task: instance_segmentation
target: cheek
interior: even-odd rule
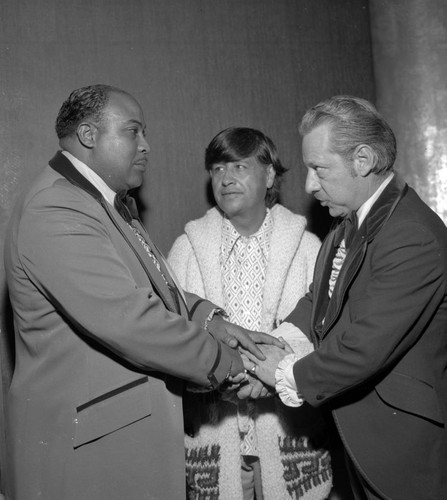
[[[214,195],[217,195],[219,191],[221,183],[218,179],[214,178],[211,178],[211,185]]]

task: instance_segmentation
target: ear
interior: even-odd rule
[[[267,174],[266,185],[267,189],[271,188],[273,185],[275,179],[276,173],[272,165],[270,163],[267,168]]]
[[[353,154],[354,166],[359,175],[365,177],[370,174],[372,170],[376,164],[377,158],[376,154],[369,145],[361,144],[356,147]]]
[[[79,124],[76,132],[78,139],[83,146],[89,149],[93,148],[95,144],[98,130],[94,124],[88,122],[84,122]]]

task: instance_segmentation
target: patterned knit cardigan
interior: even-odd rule
[[[308,405],[298,409],[287,409],[277,398],[259,399],[256,423],[259,457],[261,465],[264,500],[302,499],[307,500],[320,500],[328,498],[332,483],[332,478],[329,453],[312,445],[306,431],[318,420]],[[277,321],[285,318],[293,309],[297,301],[307,290],[312,279],[314,266],[320,243],[317,237],[305,230],[306,219],[277,204],[272,208],[273,226],[264,290],[261,331],[270,332]],[[217,404],[209,403],[208,411],[201,411],[201,422],[197,433],[194,437],[186,436],[187,472],[188,478],[195,492],[190,494],[190,499],[203,500],[242,500],[242,490],[240,476],[240,444],[235,405],[223,400]],[[168,256],[168,260],[181,284],[185,289],[208,299],[220,306],[224,306],[219,260],[221,241],[222,215],[218,209],[212,207],[202,218],[188,223],[185,227],[185,233],[176,240]]]

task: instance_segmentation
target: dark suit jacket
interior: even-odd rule
[[[297,325],[313,339],[317,350],[295,364],[294,371],[297,386],[309,403],[315,406],[325,405],[331,409],[344,445],[361,474],[386,498],[406,500],[439,500],[447,498],[447,434],[446,430],[447,400],[447,230],[440,218],[423,203],[416,193],[399,179],[395,177],[380,196],[356,235],[341,271],[330,302],[327,291],[332,260],[335,252],[332,231],[326,238],[316,264],[314,282],[308,295],[300,301],[288,320]]]
[[[91,499],[185,499],[184,444],[182,409],[182,379],[205,386],[213,374],[221,382],[233,363],[241,363],[239,355],[203,331],[203,322],[214,305],[187,293],[187,304],[175,304],[164,281],[141,244],[123,219],[82,176],[77,177],[75,169],[66,157],[58,153],[51,163],[64,175],[47,166],[14,212],[7,237],[5,256],[8,285],[14,311],[17,362],[7,400],[8,492],[11,499],[22,500],[41,498],[46,500]],[[199,322],[188,320],[191,308],[195,309],[194,316]]]

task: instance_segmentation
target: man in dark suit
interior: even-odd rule
[[[184,380],[209,390],[219,387],[229,376],[243,373],[243,364],[236,347],[241,343],[262,357],[247,331],[224,321],[213,304],[181,290],[139,219],[126,192],[142,184],[149,148],[145,135],[146,126],[141,108],[134,98],[120,89],[102,85],[95,85],[73,91],[61,108],[55,125],[61,148],[19,203],[11,220],[5,251],[6,270],[16,329],[16,364],[7,400],[8,492],[10,500],[151,499],[173,500],[185,498],[185,486],[182,396]],[[260,341],[273,342],[271,337],[261,334]]]
[[[313,283],[309,292],[285,321],[297,326],[314,342],[316,350],[299,360],[295,354],[267,346],[264,350],[268,359],[264,363],[250,356],[245,366],[267,383],[275,386],[282,400],[290,406],[298,406],[304,402],[331,410],[345,449],[356,499],[439,500],[447,498],[447,231],[445,224],[393,170],[396,148],[394,133],[369,102],[351,96],[336,96],[315,106],[305,114],[300,129],[303,140],[303,158],[307,170],[306,189],[335,217],[334,226],[323,243],[316,265]]]

